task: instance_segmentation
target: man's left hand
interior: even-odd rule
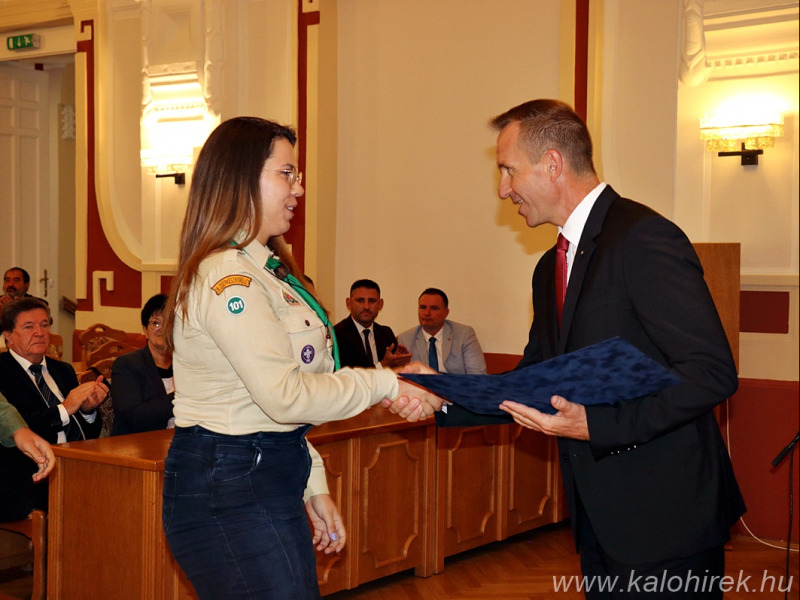
[[[550,403],[558,412],[552,415],[544,413],[526,405],[507,400],[502,402],[499,407],[513,417],[515,422],[524,427],[550,435],[588,441],[590,439],[586,414],[585,406],[577,403],[573,403],[560,396],[553,396]]]
[[[384,357],[381,361],[381,365],[386,368],[393,368],[403,366],[410,362],[412,355],[405,346],[392,344],[386,348]]]

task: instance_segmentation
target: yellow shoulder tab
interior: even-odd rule
[[[238,285],[249,287],[252,280],[252,278],[244,275],[229,275],[220,280],[212,286],[213,291],[218,295],[222,293],[222,291],[231,286]]]

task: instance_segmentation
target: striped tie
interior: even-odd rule
[[[37,365],[31,364],[29,370],[34,376],[35,381],[41,395],[49,407],[57,407],[61,402],[49,387],[43,376],[41,363]],[[79,426],[75,421],[75,416],[70,416],[69,422],[65,429],[66,438],[68,442],[82,440],[84,437]]]

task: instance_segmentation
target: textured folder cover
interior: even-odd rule
[[[616,337],[561,356],[500,375],[441,374],[437,375],[403,374],[405,378],[460,406],[478,414],[505,415],[498,407],[503,400],[512,400],[551,414],[555,412],[550,403],[551,396],[559,395],[572,402],[584,404],[610,404],[643,396],[680,383],[681,379],[623,339]]]

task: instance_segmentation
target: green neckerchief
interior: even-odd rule
[[[291,286],[307,303],[316,313],[327,329],[332,341],[332,350],[335,366],[335,370],[340,370],[340,365],[339,351],[334,329],[325,311],[314,297],[306,290],[301,282],[287,270],[278,259],[273,256],[268,259],[265,268],[279,279]]]

